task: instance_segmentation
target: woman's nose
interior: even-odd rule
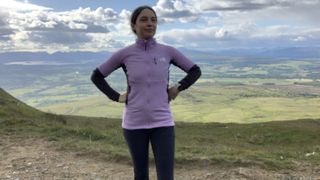
[[[148,19],[147,24],[149,25],[153,24],[152,20],[150,19]]]

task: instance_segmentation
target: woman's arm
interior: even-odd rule
[[[102,74],[98,68],[96,68],[93,72],[91,76],[91,80],[100,91],[104,93],[107,97],[114,101],[119,101],[120,94],[112,88],[110,86],[105,79],[105,78]]]
[[[199,67],[199,66],[194,63],[188,58],[178,51],[177,49],[170,47],[169,51],[170,51],[172,59],[171,62],[174,65],[178,67],[187,73],[187,74],[183,79],[179,81],[178,90],[181,91],[182,91],[188,88],[198,80],[201,75],[201,71]]]
[[[99,90],[103,93],[109,98],[114,101],[121,102],[125,101],[125,95],[121,95],[109,85],[105,79],[106,77],[114,71],[122,66],[123,54],[124,56],[125,52],[124,49],[121,50],[115,53],[106,61],[94,70],[91,76],[91,80]]]
[[[180,82],[179,80],[179,84],[177,88],[180,91],[182,91],[188,88],[198,80],[201,75],[201,71],[199,67],[195,64],[187,73],[187,74]]]
[[[179,92],[184,90],[188,88],[198,80],[201,75],[201,71],[199,66],[195,64],[181,53],[177,50],[173,48],[169,49],[171,50],[172,59],[171,63],[178,67],[187,73],[187,75],[181,80],[180,80],[178,84],[174,86],[169,88],[169,96],[170,100],[175,99]]]
[[[177,84],[176,85],[169,88],[169,100],[173,100],[178,96],[179,92],[180,92],[188,88],[193,84],[195,83],[197,79],[201,76],[201,72],[200,68],[196,65],[194,65],[188,72],[186,76]]]

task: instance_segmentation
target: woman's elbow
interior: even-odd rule
[[[103,75],[102,74],[97,67],[92,73],[90,78],[93,83],[94,83],[98,80],[100,79],[104,79]]]

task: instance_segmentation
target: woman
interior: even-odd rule
[[[134,10],[131,16],[131,27],[137,38],[135,43],[116,52],[109,59],[94,70],[91,79],[96,86],[107,96],[112,100],[126,104],[123,115],[122,125],[124,136],[128,145],[134,166],[134,175],[136,180],[144,180],[148,179],[148,158],[149,142],[151,142],[153,152],[156,166],[158,180],[169,180],[174,179],[174,147],[175,143],[174,136],[174,123],[168,102],[175,99],[179,93],[189,87],[200,77],[201,73],[200,68],[195,64],[175,49],[171,47],[157,43],[154,38],[157,27],[157,17],[155,12],[150,6],[141,6]],[[105,79],[108,75],[120,67],[124,70],[127,80],[127,92],[121,95],[109,86]],[[169,88],[169,70],[170,64],[177,66],[186,72],[187,74],[179,83]]]

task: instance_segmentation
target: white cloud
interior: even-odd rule
[[[9,26],[9,21],[8,23],[9,18],[8,13],[4,12],[0,12],[0,18],[1,16],[0,21],[0,42],[1,40],[5,41],[9,40],[10,35],[14,33],[14,32]]]
[[[201,0],[197,1],[195,0],[191,0],[191,2],[195,4],[200,10],[208,11],[249,11],[262,9],[273,8],[282,7],[286,7],[291,5],[293,1],[287,0],[246,0],[242,1],[238,0],[238,1],[217,0],[213,1],[209,0]]]
[[[300,41],[305,41],[306,39],[306,37],[301,36],[295,37],[291,40],[299,42]]]
[[[295,1],[289,0],[246,0],[242,1],[218,0],[160,0],[153,6],[159,17],[159,28],[156,36],[161,42],[168,43],[172,45],[203,49],[272,46],[298,46],[302,45],[319,46],[320,38],[320,30],[318,17],[320,17],[320,0]],[[8,0],[0,5],[0,50],[4,51],[27,50],[45,50],[49,51],[88,50],[96,51],[103,50],[113,50],[131,44],[136,37],[132,32],[129,23],[131,12],[125,9],[118,12],[113,9],[100,7],[93,9],[84,7],[67,11],[57,12],[50,8],[32,4],[27,1]]]
[[[217,0],[213,1],[209,0],[190,0],[189,4],[194,6],[198,12],[201,12],[203,16],[208,12],[214,12],[218,14],[221,21],[220,22],[225,24],[228,23],[236,24],[239,22],[247,21],[248,22],[271,22],[269,21],[277,22],[280,24],[287,23],[293,24],[319,26],[318,17],[320,17],[320,0],[291,1],[293,0],[251,0],[239,1]]]
[[[308,42],[313,42],[312,44],[316,44],[314,42],[319,42],[320,38],[320,29],[315,29],[312,31],[304,29],[296,28],[292,29],[292,27],[284,25],[278,25],[266,27],[258,27],[253,24],[241,24],[237,26],[233,26],[218,28],[211,27],[207,28],[189,29],[173,29],[166,32],[163,32],[158,35],[158,39],[164,43],[173,44],[177,46],[182,46],[190,48],[212,50],[216,49],[239,48],[247,48],[254,47],[252,48],[291,46],[297,46],[299,45],[304,46],[308,45]]]
[[[192,42],[198,48],[215,48],[241,47],[245,46],[249,47],[266,46],[295,46],[304,45],[309,42],[309,46],[318,46],[319,34],[307,35],[306,30],[319,28],[320,6],[320,0],[295,1],[287,0],[252,0],[238,1],[218,0],[214,1],[208,0],[187,0],[188,6],[193,6],[193,12],[196,12],[201,18],[197,21],[206,21],[207,25],[196,25],[192,28],[182,29],[172,29],[166,32],[161,32],[159,38],[165,42],[177,45],[188,46]]]
[[[189,22],[193,22],[197,20],[199,18],[193,7],[181,0],[159,0],[156,6],[153,7],[157,13],[160,19],[160,22],[171,22],[176,20],[180,20],[180,21],[185,23]]]
[[[113,35],[118,35],[129,36],[133,34],[131,29],[130,22],[131,12],[125,9],[121,11],[119,15],[119,23],[113,25],[114,29],[114,31],[110,33],[116,33]]]
[[[89,48],[95,44],[98,40],[95,36],[99,37],[106,36],[110,32],[109,27],[113,28],[121,22],[118,13],[112,9],[100,7],[94,10],[87,8],[79,8],[74,10],[61,12],[55,12],[48,8],[43,8],[36,5],[10,0],[6,6],[0,5],[0,31],[0,48],[8,50],[7,44],[12,44],[11,50],[32,50],[45,48],[46,49],[51,48],[51,51],[58,51],[58,50]],[[17,5],[26,11],[21,12],[21,9],[14,9],[10,12],[3,9],[3,8],[9,6]],[[106,43],[110,43],[117,46],[117,41],[113,41],[109,39],[104,42]],[[128,12],[123,12],[120,16],[124,16]]]
[[[5,2],[2,2],[0,5],[0,9],[10,11],[21,11],[19,12],[26,11],[44,10],[51,10],[51,8],[41,6],[33,4],[31,4],[27,1],[23,2],[21,2],[14,0],[5,0]]]
[[[227,41],[231,39],[232,39],[232,32],[222,28],[218,29],[219,28],[203,28],[201,29],[187,29],[189,30],[181,29],[173,29],[165,32],[159,33],[158,38],[162,41],[171,44],[187,44],[191,42],[201,42],[222,41]]]

